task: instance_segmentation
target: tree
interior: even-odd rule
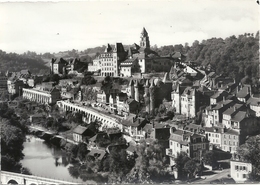
[[[159,144],[157,140],[156,140],[151,143],[148,146],[145,141],[141,141],[140,145],[137,146],[137,157],[135,165],[131,171],[128,176],[128,179],[130,182],[141,183],[153,181],[154,182],[159,182],[162,180],[160,179],[165,179],[169,177],[169,175],[167,172],[166,158],[165,158],[163,149],[161,145]]]
[[[109,166],[109,183],[114,182],[121,182],[125,180],[126,178],[126,176],[133,167],[135,163],[135,162],[134,158],[128,156],[125,150],[120,150],[119,152],[115,149],[113,149],[110,153],[109,158],[108,156]]]
[[[84,143],[79,143],[78,146],[77,156],[81,161],[85,161],[86,160],[86,156],[88,152],[89,152],[86,144]]]
[[[201,163],[200,162],[193,159],[191,159],[187,161],[184,166],[184,171],[186,171],[190,179],[191,178],[192,178],[196,176],[196,174],[201,173],[202,167]]]
[[[24,158],[22,157],[24,156],[22,152],[23,148],[23,143],[25,139],[25,136],[21,129],[16,127],[12,125],[9,124],[11,123],[7,120],[2,119],[0,123],[1,129],[1,154],[4,155],[9,155],[17,162]]]
[[[181,179],[185,177],[186,177],[186,172],[184,168],[187,161],[188,162],[190,159],[187,154],[188,153],[183,152],[179,152],[181,153],[178,153],[176,158],[175,159],[175,165],[177,169],[178,173],[179,180],[180,179]]]
[[[83,77],[81,81],[82,85],[89,85],[97,83],[96,82],[96,81],[92,76],[88,75],[87,74],[84,78]]]
[[[253,170],[250,176],[252,179],[256,180],[260,180],[260,162],[259,158],[260,154],[260,144],[259,146],[260,140],[260,135],[256,135],[258,136],[253,136],[246,140],[245,144],[241,145],[237,150],[238,156],[243,160],[250,162],[253,166]]]
[[[205,164],[210,165],[212,166],[216,164],[217,160],[216,152],[215,154],[214,151],[206,151],[203,155],[203,162],[204,160]]]

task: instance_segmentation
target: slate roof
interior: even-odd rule
[[[217,110],[222,108],[226,105],[234,101],[232,100],[226,100],[224,101],[218,102],[215,107],[211,108],[214,110]],[[223,106],[222,107],[222,105],[223,105]]]
[[[239,98],[244,98],[249,95],[248,88],[250,87],[244,87],[235,95]]]
[[[233,116],[231,120],[234,121],[240,122],[241,121],[246,118],[247,114],[247,113],[243,111],[239,111],[238,113],[234,115],[234,118]]]
[[[223,128],[219,127],[204,127],[205,131],[208,132],[222,133]]]
[[[103,150],[92,148],[90,152],[89,151],[88,156],[98,157],[97,158],[98,160],[102,160],[106,154],[106,152],[107,151]]]
[[[231,107],[225,111],[224,112],[223,114],[230,115],[231,115],[237,111],[237,110],[243,106],[243,104],[236,104],[234,105],[232,106],[234,107]]]
[[[82,135],[87,129],[87,128],[80,125],[79,125],[72,131],[75,133]]]
[[[228,129],[224,134],[237,135],[239,135],[239,132],[233,129]]]
[[[215,99],[216,98],[217,98],[222,95],[229,94],[225,91],[220,92],[222,91],[220,91],[218,91],[213,95],[210,97]]]
[[[260,106],[260,98],[254,97],[251,96],[247,101],[247,104],[258,106]]]

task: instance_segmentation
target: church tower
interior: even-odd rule
[[[141,37],[140,44],[141,48],[150,48],[150,43],[148,34],[145,28],[144,27],[141,33]]]

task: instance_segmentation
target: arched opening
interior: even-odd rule
[[[29,185],[36,185],[38,184],[32,183]]]
[[[7,184],[10,185],[19,184],[14,180],[9,180]]]

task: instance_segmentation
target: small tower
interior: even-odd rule
[[[144,27],[141,33],[141,37],[139,38],[141,38],[140,42],[140,46],[143,48],[150,48],[150,43],[148,34],[145,28]]]
[[[149,88],[150,100],[150,113],[152,113],[153,115],[155,103],[155,88],[153,78],[151,81],[151,84]]]
[[[150,84],[149,83],[149,79],[147,79],[145,85],[144,84],[145,89],[144,100],[145,102],[146,112],[150,113],[150,101],[149,88]]]
[[[131,78],[129,85],[130,93],[131,98],[134,98],[135,96],[134,82]]]
[[[138,103],[140,101],[139,98],[139,86],[138,88],[139,85],[138,80],[136,80],[134,85],[135,91],[135,99]]]
[[[132,56],[132,51],[130,47],[129,46],[128,54],[128,58],[130,59],[134,58]]]

